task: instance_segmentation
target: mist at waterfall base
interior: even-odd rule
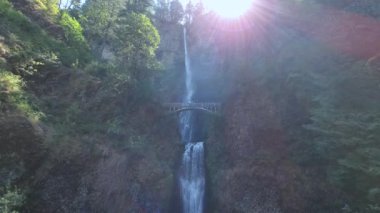
[[[183,213],[202,213],[204,208],[205,182],[204,153],[204,143],[197,139],[197,131],[195,119],[197,115],[191,111],[186,112],[182,112],[179,117],[179,126],[181,134],[181,139],[185,146],[179,173],[179,188],[181,200],[181,208]],[[184,42],[185,61],[186,79],[186,90],[184,95],[183,102],[188,103],[193,102],[193,97],[195,92],[195,88],[193,80],[193,74],[190,65],[190,58],[188,52],[186,27],[184,29],[183,36]]]

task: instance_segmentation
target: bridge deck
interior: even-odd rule
[[[193,110],[200,110],[209,112],[214,113],[219,113],[221,110],[221,104],[219,103],[215,103],[209,102],[211,103],[165,103],[164,106],[170,112],[176,113],[177,112]]]

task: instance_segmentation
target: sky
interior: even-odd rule
[[[63,7],[67,4],[69,0],[62,0],[62,4],[61,4]],[[81,0],[82,5],[85,1],[86,0]]]

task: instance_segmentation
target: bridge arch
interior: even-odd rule
[[[164,106],[168,112],[169,113],[178,113],[186,111],[200,111],[212,114],[219,114],[221,110],[221,104],[219,103],[165,103]]]

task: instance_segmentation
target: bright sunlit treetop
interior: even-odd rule
[[[204,3],[205,8],[216,13],[218,16],[229,19],[236,19],[244,15],[251,7],[253,3],[253,0],[203,0],[203,5]]]

